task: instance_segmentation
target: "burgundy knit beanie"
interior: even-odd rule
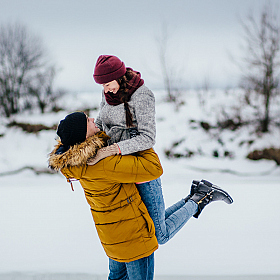
[[[97,60],[95,67],[93,76],[96,83],[101,84],[107,83],[120,78],[126,73],[126,69],[125,65],[120,59],[115,56],[109,55],[100,55]]]

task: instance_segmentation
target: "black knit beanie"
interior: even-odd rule
[[[82,112],[75,112],[66,116],[65,119],[61,120],[58,127],[57,131],[57,135],[60,137],[61,141],[64,146],[72,146],[79,143],[83,142],[86,138],[87,128],[87,119],[86,115]]]

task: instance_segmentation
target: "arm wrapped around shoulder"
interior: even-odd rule
[[[115,157],[107,158],[102,161],[104,170],[108,178],[109,178],[115,182],[124,183],[133,183],[137,182],[150,181],[156,179],[162,175],[163,171],[158,155],[154,152],[153,148],[147,150],[139,152],[135,155],[125,155],[123,156],[119,155]]]
[[[94,165],[102,159],[103,159],[109,156],[116,155],[120,154],[120,150],[118,145],[115,143],[111,145],[103,148],[99,149],[95,157],[94,158],[90,158],[87,162],[88,165]]]

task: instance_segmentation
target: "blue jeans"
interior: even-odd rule
[[[125,280],[129,279],[134,280],[152,280],[154,276],[154,253],[153,253],[149,256],[135,261],[127,262],[118,262],[113,260],[109,258],[109,268],[110,272],[109,275],[108,280]]]
[[[156,232],[156,236],[159,244],[164,244],[174,236],[198,210],[198,206],[193,200],[189,200],[185,203],[185,199],[182,199],[176,203],[165,210],[165,205],[163,196],[162,192],[161,181],[159,177],[158,179],[145,183],[136,185],[138,189],[140,195],[154,223]]]

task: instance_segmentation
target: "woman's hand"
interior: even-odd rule
[[[99,149],[95,157],[89,159],[87,162],[88,165],[93,165],[95,164],[102,159],[103,159],[109,156],[116,155],[120,154],[121,153],[119,147],[116,143],[112,144],[112,145]]]

